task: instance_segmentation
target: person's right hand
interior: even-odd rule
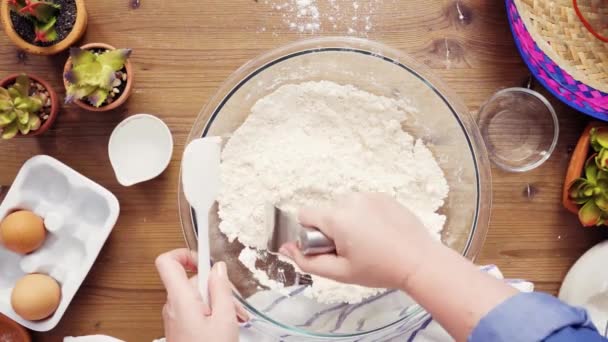
[[[317,228],[334,240],[337,248],[336,254],[329,254],[307,257],[301,254],[295,243],[290,243],[283,246],[280,252],[294,260],[303,271],[347,283],[354,283],[370,287],[403,288],[410,276],[415,273],[425,259],[429,257],[429,253],[440,244],[431,237],[427,230],[414,214],[386,194],[360,194],[356,193],[347,196],[329,208],[304,208],[299,211],[299,220],[302,225]]]
[[[420,221],[408,210],[386,195],[376,194],[353,194],[330,208],[312,208],[302,209],[299,214],[300,223],[320,229],[336,242],[337,254],[304,257],[293,242],[282,246],[282,253],[294,260],[304,272],[315,274],[342,282],[358,284],[371,287],[392,288],[403,290],[422,306],[458,341],[466,341],[472,331],[488,313],[509,298],[517,295],[518,291],[504,282],[482,272],[467,259],[434,239]]]

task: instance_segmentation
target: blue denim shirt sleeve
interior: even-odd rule
[[[587,314],[585,310],[567,305],[556,298],[547,294],[537,293],[520,293],[508,299],[499,305],[482,318],[469,337],[469,342],[502,341],[547,341],[551,342],[572,341],[608,341],[599,334]]]

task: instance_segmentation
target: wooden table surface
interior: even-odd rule
[[[180,158],[189,129],[202,106],[225,78],[241,65],[258,54],[298,39],[319,35],[345,35],[349,25],[333,26],[324,20],[321,31],[313,35],[290,30],[287,13],[275,7],[295,0],[185,0],[181,1],[141,0],[135,10],[133,0],[88,0],[89,26],[83,42],[100,41],[134,49],[135,89],[128,103],[114,112],[100,114],[85,112],[72,105],[65,105],[51,131],[37,139],[18,139],[0,142],[0,184],[10,184],[24,161],[37,154],[47,154],[59,159],[113,192],[121,202],[121,214],[115,229],[58,327],[51,332],[34,334],[37,341],[61,341],[63,336],[104,333],[129,341],[148,341],[163,335],[160,313],[165,294],[153,265],[154,258],[164,251],[184,245],[177,210],[177,187]],[[485,99],[501,88],[521,85],[529,74],[515,47],[508,25],[503,3],[497,0],[435,1],[372,0],[359,2],[361,8],[374,8],[367,14],[372,27],[367,32],[357,20],[358,27],[353,34],[380,41],[403,50],[429,66],[460,96],[474,114]],[[524,278],[535,282],[537,289],[555,294],[567,270],[584,251],[607,236],[606,229],[584,229],[560,205],[560,192],[570,150],[588,119],[549,97],[559,116],[561,130],[559,145],[549,161],[534,171],[521,174],[509,174],[493,168],[494,203],[491,227],[478,263],[497,263],[508,277]],[[170,168],[158,179],[129,188],[120,186],[113,175],[107,154],[108,137],[115,125],[130,114],[155,113],[169,125],[175,139],[175,148]],[[50,57],[24,56],[0,33],[0,76],[15,72],[32,72],[43,76],[64,96],[61,73],[67,54]],[[349,21],[354,7],[351,1],[337,0]],[[320,4],[327,4],[329,0],[316,0]]]

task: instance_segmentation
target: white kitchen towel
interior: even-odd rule
[[[427,319],[416,332],[414,338],[410,341],[419,342],[439,342],[452,341],[452,339],[443,328],[432,319]],[[240,342],[274,342],[279,341],[279,339],[260,334],[258,331],[245,324],[241,328]],[[63,342],[125,342],[110,337],[99,335],[94,336],[74,337],[66,337]],[[522,280],[512,279],[506,279],[505,281],[522,292],[532,292],[535,286],[530,282]],[[489,265],[487,266],[482,266],[481,270],[499,279],[504,279],[503,275],[496,265]],[[385,342],[393,342],[400,341],[403,339],[395,338]],[[277,298],[268,297],[268,305]],[[164,338],[153,342],[165,342]],[[257,303],[259,306],[264,304]]]

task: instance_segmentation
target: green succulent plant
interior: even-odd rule
[[[75,99],[87,99],[92,106],[99,107],[105,102],[113,88],[113,84],[116,77],[116,72],[122,69],[131,53],[131,49],[121,49],[109,50],[99,53],[95,53],[89,50],[85,50],[78,48],[71,48],[70,53],[72,64],[72,68],[63,75],[68,83],[67,90],[66,103],[70,103]]]
[[[608,171],[608,127],[596,127],[591,129],[590,136],[590,143],[592,147],[597,154],[595,160],[597,165],[600,169],[604,171]]]
[[[578,213],[579,221],[586,227],[603,225],[608,219],[608,127],[600,127],[591,129],[590,136],[590,144],[594,152],[586,161],[584,169],[584,176],[575,180],[569,187],[569,195],[570,199],[581,206]]]
[[[44,102],[42,98],[37,94],[30,96],[30,79],[25,75],[19,75],[14,84],[7,88],[0,87],[0,127],[2,131],[1,136],[4,139],[11,139],[20,132],[24,135],[36,130],[40,127],[41,121],[37,113],[42,107]]]
[[[55,27],[57,20],[57,15],[60,10],[61,6],[52,1],[44,0],[8,0],[9,6],[13,12],[30,20],[34,24],[35,37],[34,41],[46,43],[55,41],[58,37]]]

